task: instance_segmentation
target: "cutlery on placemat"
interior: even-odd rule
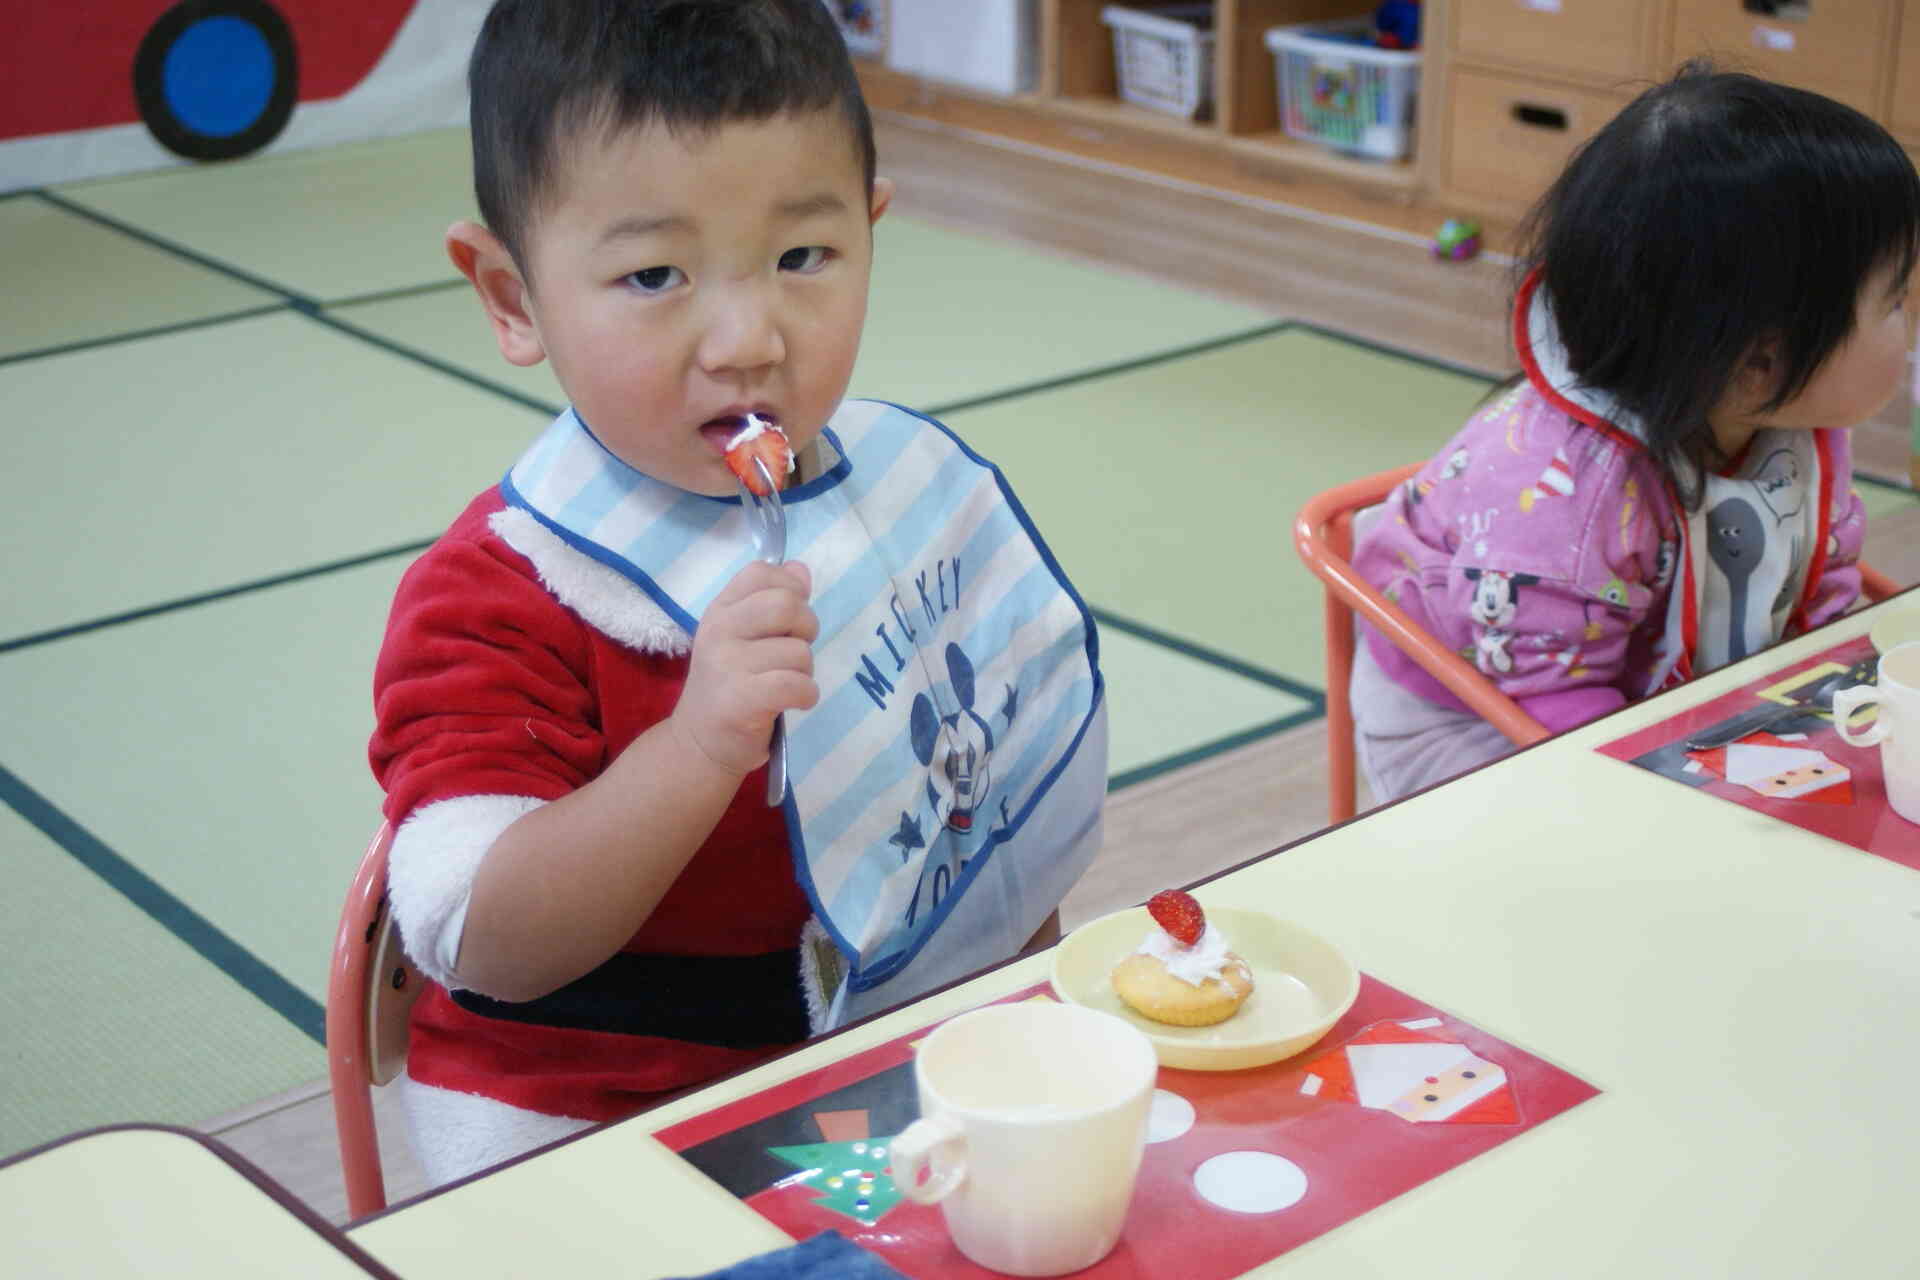
[[[1877,655],[1858,662],[1842,671],[1831,673],[1816,683],[1802,695],[1796,692],[1796,702],[1790,706],[1767,705],[1752,710],[1688,739],[1685,744],[1686,750],[1708,750],[1726,746],[1748,735],[1814,712],[1831,712],[1834,694],[1842,689],[1873,681],[1877,672]]]

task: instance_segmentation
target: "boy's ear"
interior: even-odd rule
[[[445,236],[446,251],[456,268],[472,283],[493,329],[501,354],[510,364],[531,367],[545,357],[544,349],[531,308],[531,293],[505,245],[485,227],[475,222],[463,220],[450,227]]]
[[[886,177],[875,177],[870,202],[870,224],[877,223],[890,204],[894,190],[894,185],[891,179]]]

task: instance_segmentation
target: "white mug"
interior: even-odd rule
[[[1054,1276],[1089,1267],[1110,1252],[1119,1239],[1144,1149],[1148,1113],[1158,1066],[1151,1043],[1136,1027],[1111,1014],[1045,999],[977,1008],[941,1024],[919,1045],[914,1067],[922,1116],[893,1140],[891,1156],[896,1185],[904,1196],[921,1204],[940,1204],[952,1239],[963,1254],[985,1268],[1019,1276]]]
[[[1889,804],[1896,814],[1909,821],[1920,825],[1920,640],[1893,646],[1879,658],[1877,684],[1857,686],[1839,691],[1833,699],[1833,715],[1837,731],[1846,742],[1857,747],[1881,746],[1881,762]],[[1876,704],[1879,712],[1874,722],[1856,734],[1847,722],[1860,708]]]

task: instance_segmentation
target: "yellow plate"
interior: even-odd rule
[[[1874,623],[1869,632],[1869,638],[1876,651],[1883,654],[1897,644],[1920,640],[1920,608],[1908,607],[1888,614]]]
[[[1110,972],[1155,926],[1143,906],[1096,919],[1071,932],[1053,951],[1052,985],[1063,1000],[1121,1016],[1148,1035],[1163,1066],[1199,1070],[1236,1070],[1280,1061],[1310,1047],[1352,1006],[1359,993],[1359,972],[1337,948],[1306,929],[1267,913],[1212,905],[1201,899],[1209,921],[1225,933],[1232,950],[1246,961],[1253,974],[1255,989],[1233,1017],[1209,1027],[1178,1027],[1147,1020],[1122,1002],[1111,985]]]

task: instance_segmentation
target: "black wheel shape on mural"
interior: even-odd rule
[[[267,145],[284,129],[298,98],[298,58],[292,32],[284,17],[266,0],[183,0],[163,13],[143,39],[134,62],[133,85],[140,116],[157,141],[174,153],[192,160],[225,160],[247,155]]]

